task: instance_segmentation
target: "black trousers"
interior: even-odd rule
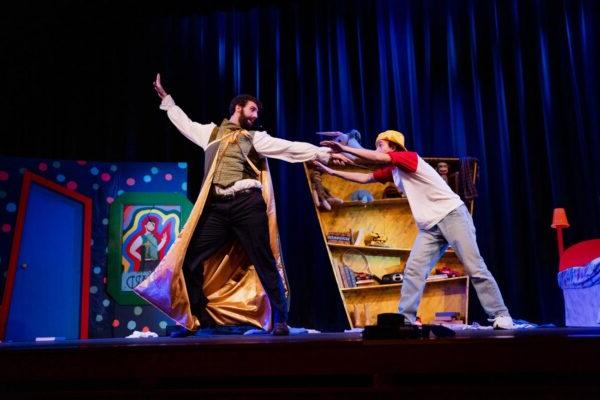
[[[268,223],[265,204],[260,189],[256,189],[237,194],[233,198],[221,199],[212,195],[208,199],[199,222],[194,232],[187,250],[183,266],[183,270],[191,306],[192,313],[198,317],[204,325],[208,322],[205,310],[207,302],[203,289],[204,277],[203,262],[231,240],[237,238],[243,247],[255,269],[271,303],[273,322],[287,322],[287,306],[282,279],[276,267],[276,263],[270,245]]]

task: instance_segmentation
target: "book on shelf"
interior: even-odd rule
[[[342,287],[346,288],[348,285],[347,277],[345,273],[344,265],[342,264],[336,264],[340,280]]]
[[[356,276],[354,272],[351,268],[346,265],[344,265],[344,269],[347,277],[348,285],[347,287],[356,287]]]
[[[349,288],[356,287],[356,280],[355,273],[347,266],[343,264],[338,264],[338,269],[341,282],[343,287],[345,288]]]
[[[458,318],[460,315],[460,313],[455,311],[443,311],[441,312],[436,312],[435,315],[437,317],[454,317]]]
[[[360,228],[356,231],[355,238],[352,244],[356,246],[362,246],[364,241],[365,234],[365,230],[362,228]]]
[[[441,320],[436,319],[432,321],[431,320],[431,324],[439,325],[444,324],[460,325],[464,325],[464,321],[460,319],[450,320],[451,321]]]
[[[446,311],[442,312],[435,312],[435,319],[430,323],[435,324],[464,324],[464,322],[461,318],[459,312],[451,311]]]
[[[428,281],[430,281],[446,279],[448,278],[448,275],[446,274],[430,274],[427,278]]]
[[[456,317],[448,316],[436,316],[436,318],[435,319],[439,321],[451,321],[455,319],[456,319]]]
[[[360,272],[355,274],[356,286],[361,286],[359,287],[378,285],[379,283],[378,278],[374,275],[371,274],[367,272]]]
[[[358,287],[371,286],[378,285],[378,283],[376,280],[372,279],[364,279],[360,280],[357,280],[356,282],[356,286]]]
[[[342,272],[339,264],[337,263],[335,263],[333,264],[334,268],[334,274],[336,278],[336,281],[339,282],[342,287],[344,287],[344,282]]]
[[[328,243],[339,244],[345,244],[350,245],[354,244],[352,230],[350,230],[343,232],[331,231],[327,233],[326,238]]]

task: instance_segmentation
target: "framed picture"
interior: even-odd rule
[[[184,195],[176,193],[143,193],[138,192],[122,194],[111,204],[108,231],[108,291],[118,304],[125,305],[143,305],[147,303],[133,292],[134,288],[146,278],[158,265],[182,229],[192,209],[192,204]]]

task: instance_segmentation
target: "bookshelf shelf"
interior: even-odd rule
[[[395,283],[391,284],[379,284],[367,286],[362,286],[350,288],[343,288],[340,290],[344,293],[359,291],[378,290],[376,291],[385,290],[400,290],[402,283]],[[469,279],[468,276],[462,276],[458,277],[455,277],[439,279],[429,279],[426,281],[426,285],[439,283],[442,284],[446,284],[450,282],[459,281],[459,280],[464,281]]]
[[[409,248],[400,249],[402,248],[381,247],[375,246],[363,246],[342,244],[332,243],[327,243],[328,246],[333,249],[350,250],[357,250],[363,252],[378,253],[403,254],[407,254],[411,252]]]
[[[335,243],[329,243],[328,241],[327,246],[332,249],[336,249],[357,250],[362,252],[373,253],[395,254],[404,255],[408,255],[412,249],[408,248],[398,248],[375,246],[367,246],[351,245]],[[455,253],[453,249],[448,249],[445,253],[453,254]]]
[[[352,207],[362,207],[366,208],[369,207],[392,206],[408,204],[408,200],[405,198],[392,198],[388,199],[380,199],[365,203],[360,201],[344,201],[343,203],[333,206],[337,208]]]

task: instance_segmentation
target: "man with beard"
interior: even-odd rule
[[[231,241],[237,239],[255,270],[269,300],[271,308],[270,322],[254,325],[271,326],[273,335],[288,335],[287,316],[287,304],[283,279],[273,252],[273,232],[270,226],[274,211],[268,212],[266,203],[269,190],[261,183],[261,170],[266,171],[264,157],[275,158],[290,162],[302,162],[317,159],[325,164],[331,159],[330,149],[301,142],[293,142],[272,137],[265,132],[252,130],[262,105],[255,97],[248,95],[239,95],[230,102],[230,119],[224,119],[218,127],[215,123],[200,124],[190,120],[163,88],[158,74],[153,86],[162,101],[160,108],[167,111],[168,117],[181,133],[205,151],[205,171],[203,187],[195,208],[199,208],[195,227],[187,245],[180,246],[181,254],[185,253],[182,269],[193,322],[188,318],[174,318],[183,328],[171,335],[175,337],[187,336],[200,326],[212,326],[220,317],[222,321],[249,321],[253,318],[232,317],[243,302],[239,300],[219,309],[211,308],[205,292],[214,280],[211,274],[205,278],[204,262]],[[160,283],[160,272],[144,286],[152,286],[135,292],[169,314],[177,301],[170,300],[166,310],[152,301],[153,292]],[[190,220],[195,214],[193,210],[184,230],[190,225]],[[230,280],[223,280],[223,285],[233,285]],[[177,273],[176,266],[171,272],[170,276]],[[225,260],[236,258],[230,254]],[[200,199],[206,190],[205,200]],[[344,160],[336,154],[335,159]]]

